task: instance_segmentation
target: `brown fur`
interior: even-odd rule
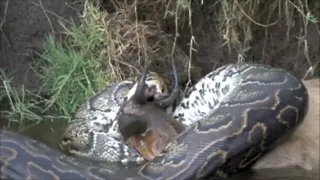
[[[137,150],[145,159],[150,160],[152,159],[164,150],[168,144],[184,130],[184,126],[167,113],[166,109],[174,104],[174,103],[179,96],[179,81],[178,74],[175,68],[174,61],[172,59],[172,65],[174,76],[174,87],[171,93],[166,96],[155,98],[158,93],[157,91],[160,87],[148,87],[145,81],[147,80],[147,63],[144,69],[141,76],[137,81],[136,85],[133,87],[132,94],[128,101],[125,101],[120,108],[118,114],[118,118],[119,130],[125,140],[129,145]],[[166,90],[161,88],[169,86],[163,85],[168,82],[161,78],[156,76],[156,74],[149,73],[150,77],[155,77],[155,84],[160,86],[161,91]],[[160,92],[161,95],[164,92]],[[153,100],[149,98],[154,98]]]
[[[146,131],[142,134],[136,134],[129,137],[127,142],[131,147],[135,149],[147,160],[151,160],[165,150],[166,146],[182,132],[185,128],[182,123],[176,121],[173,117],[168,115],[159,105],[154,102],[148,102],[142,105],[138,104],[134,104],[129,101],[123,108],[123,113],[133,114],[147,121],[147,127]]]

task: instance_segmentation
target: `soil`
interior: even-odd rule
[[[5,0],[1,2],[1,22],[4,22],[1,27],[0,46],[0,67],[10,73],[13,78],[14,84],[18,86],[23,85],[30,90],[37,89],[41,84],[40,80],[30,68],[30,63],[32,58],[42,51],[42,46],[44,38],[50,33],[59,36],[59,31],[61,28],[58,21],[69,22],[72,20],[77,23],[82,6],[81,2],[74,0],[57,0],[53,1],[47,0]],[[252,46],[251,52],[247,58],[254,62],[269,64],[273,66],[284,68],[295,75],[299,78],[303,77],[309,67],[309,62],[304,53],[304,46],[298,46],[297,36],[300,28],[297,21],[297,26],[290,31],[291,35],[287,41],[286,37],[287,27],[280,24],[269,28],[268,31],[272,35],[266,47],[264,30],[261,32],[257,31]],[[193,63],[201,68],[203,75],[216,68],[227,63],[233,63],[237,61],[237,55],[234,50],[230,53],[227,47],[220,47],[222,40],[217,31],[214,23],[201,19],[208,16],[206,9],[198,11],[193,17],[193,29],[196,42],[194,47],[198,52],[193,52],[192,59]],[[313,24],[309,23],[307,37],[310,64],[314,64],[320,60],[320,27]],[[178,46],[184,50],[186,54],[189,54],[189,50],[190,32],[188,26],[180,28],[180,37],[178,40]],[[173,33],[174,29],[169,21],[168,25],[163,25],[163,30],[169,33]]]
[[[1,22],[4,22],[1,31],[1,42],[0,47],[1,51],[0,60],[0,68],[8,71],[14,77],[14,81],[17,86],[23,84],[30,89],[35,88],[39,86],[39,82],[38,79],[33,72],[29,70],[30,66],[29,65],[30,59],[34,56],[36,52],[41,52],[43,41],[47,34],[59,32],[60,26],[58,21],[70,21],[71,18],[77,21],[79,11],[81,6],[73,0],[57,0],[53,1],[47,0],[5,0],[1,2]],[[5,16],[6,3],[8,2],[7,11]]]
[[[38,77],[30,68],[31,61],[37,54],[43,50],[43,41],[49,33],[53,34],[58,37],[63,35],[58,33],[61,28],[58,21],[69,22],[72,20],[77,24],[79,21],[78,15],[81,11],[81,3],[74,0],[2,0],[0,4],[1,23],[4,22],[0,30],[0,69],[4,70],[10,74],[13,78],[13,82],[15,86],[20,86],[23,84],[28,90],[36,90],[41,84],[41,83]],[[40,140],[50,145],[55,146],[57,143],[59,136],[55,136],[61,132],[59,128],[63,122],[57,122],[51,126],[36,126],[27,131],[26,133],[33,138]],[[1,125],[5,124],[6,121],[0,117]],[[3,85],[1,80],[0,90],[3,90]],[[57,137],[53,139],[47,137]]]
[[[268,28],[268,38],[266,41],[264,28],[255,26],[253,28],[257,28],[253,32],[253,39],[251,45],[250,43],[251,49],[247,54],[246,61],[265,64],[285,69],[300,79],[304,77],[310,65],[314,66],[320,59],[320,24],[316,24],[309,23],[307,30],[307,34],[306,38],[308,45],[308,56],[306,56],[303,44],[297,40],[301,36],[300,32],[302,27],[301,22],[296,18],[296,23],[289,32],[291,32],[287,38],[287,27],[284,21],[280,21],[275,25]],[[193,15],[193,34],[196,41],[194,48],[198,51],[193,53],[193,62],[202,68],[202,72],[206,74],[214,69],[227,63],[235,63],[238,59],[238,55],[235,50],[228,51],[227,46],[221,47],[222,39],[219,32],[218,33],[216,24],[217,23],[202,17],[207,17],[210,13],[206,11],[206,8],[201,9],[199,8]],[[187,26],[180,29],[180,33],[179,46],[189,55],[190,34]],[[316,9],[312,12],[319,20],[320,14],[320,9]],[[276,14],[273,18],[278,19]]]
[[[60,25],[58,21],[63,19],[68,21],[72,19],[78,23],[78,13],[81,12],[81,3],[74,0],[3,0],[0,5],[1,11],[1,23],[4,22],[0,30],[0,68],[5,70],[12,75],[15,85],[23,85],[29,89],[37,89],[41,84],[35,73],[29,70],[30,66],[30,61],[36,54],[36,52],[41,52],[43,40],[48,33],[54,33],[59,36]],[[276,26],[269,28],[269,33],[273,34],[273,40],[272,45],[265,49],[265,44],[264,33],[257,32],[251,52],[250,57],[252,61],[264,63],[283,68],[291,72],[299,78],[302,78],[309,67],[309,65],[304,53],[303,47],[297,48],[297,44],[296,37],[299,27],[294,28],[288,42],[286,39],[286,27]],[[228,49],[224,47],[220,47],[221,40],[214,26],[200,21],[194,21],[198,24],[193,25],[206,33],[195,33],[194,35],[198,45],[196,46],[197,52],[193,52],[193,62],[202,68],[204,74],[224,64],[237,61],[237,53],[228,54]],[[309,57],[312,64],[320,59],[320,28],[311,23],[308,27],[308,34],[307,38],[309,47]],[[179,46],[189,55],[189,47],[188,45],[190,40],[188,30],[183,30],[187,33],[182,33],[179,42]],[[44,132],[40,127],[37,133],[30,133],[30,136],[43,141],[47,141],[44,137],[49,135],[51,131]],[[8,1],[7,12],[4,17],[7,1]]]

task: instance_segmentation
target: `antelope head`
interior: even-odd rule
[[[135,93],[120,107],[117,118],[120,133],[127,144],[138,151],[145,159],[150,160],[152,159],[164,150],[168,144],[184,130],[184,126],[180,122],[176,121],[173,117],[166,113],[165,109],[172,105],[179,96],[179,84],[178,75],[173,60],[172,61],[172,65],[174,76],[174,88],[170,94],[162,98],[155,97],[157,88],[153,86],[150,87],[145,83],[147,71],[147,64],[146,64],[138,81]]]

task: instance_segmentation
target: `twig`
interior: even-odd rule
[[[70,22],[61,16],[60,16],[54,12],[53,12],[49,10],[43,9],[43,11],[45,11],[47,13],[51,14],[55,16],[61,20],[63,20],[65,22],[70,23]],[[40,7],[40,8],[42,7],[38,4],[34,2],[31,3],[34,4],[36,6]]]
[[[264,28],[272,26],[278,23],[278,21],[272,22],[274,23],[267,24],[265,25],[257,22],[247,14],[245,12],[241,6],[237,1],[235,1],[237,4],[242,13],[250,20],[254,23],[259,26],[266,27]]]
[[[184,93],[187,91],[188,87],[191,83],[191,74],[192,60],[192,56],[193,44],[195,41],[194,34],[193,36],[192,20],[192,14],[191,7],[189,7],[188,11],[189,17],[188,15],[189,19],[190,33],[191,34],[190,43],[189,54],[188,71],[188,81],[185,88],[185,92]]]
[[[0,25],[0,29],[2,29],[2,27],[5,22],[7,14],[8,4],[9,4],[9,0],[7,0],[5,7],[3,20],[2,21]]]
[[[42,10],[46,17],[51,28],[53,33],[55,32],[55,31],[53,27],[52,23],[46,12],[45,8],[43,7],[42,2],[43,1],[39,0],[39,4]]]
[[[178,13],[179,5],[176,6],[175,21],[175,34],[174,41],[171,53],[171,57],[173,57],[174,54],[177,41],[177,37],[179,36],[178,31]]]
[[[138,20],[137,5],[137,0],[135,0],[135,8],[134,6],[135,12],[135,22],[136,34],[137,38],[138,52],[138,62],[142,63],[141,62],[141,58],[140,60],[141,57],[140,54],[141,52],[140,47],[141,49],[140,44],[140,40],[138,32]]]

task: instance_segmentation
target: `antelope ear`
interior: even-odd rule
[[[127,139],[133,136],[137,136],[142,134],[147,130],[147,126],[148,122],[142,117],[132,114],[121,114],[118,118],[118,125],[120,133],[123,137],[125,142]]]

